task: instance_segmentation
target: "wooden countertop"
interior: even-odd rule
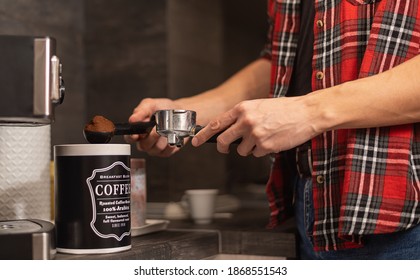
[[[204,259],[219,254],[235,254],[269,256],[275,256],[293,259],[297,258],[296,253],[296,238],[293,220],[288,221],[275,230],[264,229],[269,217],[266,209],[242,209],[233,213],[232,218],[225,218],[215,219],[211,225],[195,225],[191,220],[171,220],[168,229],[144,235],[132,237],[132,249],[118,253],[102,254],[76,255],[58,253],[55,258],[61,260],[76,259],[157,259],[161,260],[166,259]]]
[[[166,230],[158,232],[141,236],[132,237],[132,249],[125,251],[116,253],[102,254],[92,254],[86,255],[66,254],[58,253],[55,258],[61,260],[78,259],[78,260],[91,259],[103,260],[110,259],[156,259],[160,260],[169,259],[201,259],[218,253],[218,234],[215,232],[195,232],[181,231]]]

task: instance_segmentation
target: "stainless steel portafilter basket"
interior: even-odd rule
[[[184,138],[196,135],[195,134],[196,124],[196,112],[189,110],[160,110],[155,112],[156,128],[157,133],[162,136],[166,137],[169,145],[174,145],[178,147],[182,147],[184,143]]]

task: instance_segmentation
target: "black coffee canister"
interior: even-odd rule
[[[131,249],[130,217],[130,144],[79,144],[77,145],[60,145],[54,146],[55,185],[55,218],[57,245],[57,251],[62,253],[83,254],[110,253]]]

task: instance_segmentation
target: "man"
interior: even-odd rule
[[[268,1],[268,13],[270,25],[267,44],[262,56],[216,88],[192,97],[175,100],[163,99],[144,99],[136,108],[129,121],[140,121],[149,118],[155,110],[177,108],[197,111],[198,123],[209,124],[192,139],[192,146],[199,146],[217,132],[224,131],[218,138],[217,151],[227,154],[234,139],[243,138],[236,151],[242,156],[253,155],[258,157],[273,153],[274,162],[267,190],[271,211],[270,226],[274,227],[291,214],[291,189],[295,188],[295,209],[301,241],[300,246],[302,258],[336,259],[354,258],[420,259],[420,125],[420,82],[417,76],[420,69],[420,1],[360,0],[320,1]],[[138,141],[138,148],[154,155],[169,156],[178,150],[166,145],[166,140],[152,134],[145,138],[133,137],[132,141]]]

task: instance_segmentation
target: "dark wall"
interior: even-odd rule
[[[168,84],[168,97],[175,98],[189,96],[199,93],[217,85],[224,80],[224,72],[223,55],[224,49],[223,36],[224,32],[223,23],[223,1],[206,1],[182,0],[180,1],[168,1],[167,15],[168,23],[168,59],[169,63]],[[226,184],[229,174],[226,170],[228,156],[217,153],[214,144],[206,144],[197,149],[188,145],[179,153],[167,160],[169,166],[168,171],[169,184],[173,194],[180,196],[185,188],[219,188],[223,193],[226,189]]]
[[[85,118],[85,93],[84,54],[84,0],[74,0],[70,1],[64,0],[0,0],[0,34],[15,35],[50,36],[57,39],[57,53],[60,58],[63,65],[63,69],[66,87],[66,93],[65,102],[56,108],[55,112],[56,116],[56,120],[52,127],[52,144],[75,143],[80,143],[82,140],[82,129]]]
[[[85,43],[86,49],[87,103],[87,120],[96,115],[103,115],[115,122],[126,122],[137,104],[145,97],[167,97],[168,70],[167,47],[167,0],[149,0],[86,0],[86,30]],[[169,186],[169,170],[168,159],[149,157],[143,153],[139,153],[133,144],[132,151],[133,156],[146,158],[149,200],[165,200],[172,195]],[[111,143],[125,143],[122,137],[114,137]]]
[[[166,0],[149,1],[145,0],[86,0],[86,34],[85,38],[86,54],[87,98],[87,113],[89,118],[97,114],[106,116],[115,122],[126,122],[133,109],[142,98],[165,95],[167,91],[167,86],[166,27]]]
[[[58,53],[62,60],[66,89],[65,102],[56,109],[56,120],[52,127],[52,144],[77,143],[86,143],[82,135],[83,126],[94,115],[103,115],[116,122],[125,122],[136,105],[145,97],[164,97],[175,98],[192,95],[218,85],[241,67],[257,57],[264,41],[265,31],[265,0],[241,1],[235,0],[88,0],[0,0],[0,34],[13,34],[49,35],[57,38],[58,44]],[[227,193],[233,185],[265,180],[268,173],[268,159],[240,158],[233,151],[231,155],[218,154],[213,144],[207,144],[199,148],[185,147],[177,154],[169,159],[150,157],[132,148],[133,156],[147,158],[148,201],[166,201],[179,199],[185,188],[218,188]],[[121,137],[114,137],[112,143],[125,143]]]

